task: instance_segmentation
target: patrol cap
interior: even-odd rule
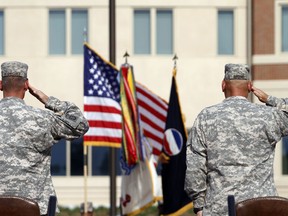
[[[250,80],[250,70],[248,65],[244,64],[232,64],[230,63],[225,65],[225,73],[224,80]]]
[[[6,77],[13,76],[27,78],[28,65],[24,63],[16,61],[8,61],[1,64],[1,73],[2,77]]]

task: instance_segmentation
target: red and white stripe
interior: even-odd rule
[[[155,157],[154,163],[157,163],[157,160],[162,151],[163,145],[164,133],[166,121],[168,106],[167,102],[166,102],[161,98],[152,92],[142,85],[136,82],[136,89],[138,108],[140,115],[140,124],[144,135],[148,140],[152,147],[152,152]]]
[[[89,96],[84,96],[84,115],[87,119],[90,127],[88,131],[84,136],[84,140],[86,144],[110,146],[113,147],[120,147],[122,140],[122,123],[121,108],[119,103],[109,98],[104,98]]]

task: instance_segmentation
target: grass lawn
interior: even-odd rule
[[[79,216],[81,215],[80,210],[80,208],[71,209],[67,208],[60,207],[60,214],[56,215],[59,216]],[[151,206],[153,207],[148,208],[144,211],[137,215],[142,216],[158,216],[158,210],[156,206]],[[99,207],[94,209],[93,216],[109,216],[109,209],[105,207]],[[195,215],[192,210],[191,210],[187,212],[183,214],[181,215],[183,216],[195,216]]]

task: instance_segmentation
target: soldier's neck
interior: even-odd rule
[[[16,91],[10,92],[5,92],[4,90],[3,95],[4,99],[6,97],[16,97],[21,99],[25,99],[24,98],[25,93],[21,92],[14,92]]]

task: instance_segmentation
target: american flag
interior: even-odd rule
[[[144,136],[148,139],[149,142],[152,146],[152,151],[155,160],[154,163],[157,163],[158,158],[162,151],[164,135],[164,129],[165,129],[168,106],[167,102],[152,92],[142,85],[136,81],[136,90],[138,107],[140,115],[140,127],[142,128]]]
[[[122,140],[122,123],[120,99],[119,72],[111,63],[107,62],[102,58],[85,43],[84,46],[84,114],[88,121],[90,127],[88,131],[84,136],[84,144],[87,145],[103,146],[116,147],[120,148]]]
[[[84,46],[84,113],[89,122],[90,128],[88,132],[84,136],[84,144],[89,145],[115,147],[121,147],[122,137],[122,121],[120,101],[120,92],[119,71],[111,64],[102,58],[85,43]],[[136,89],[138,109],[140,114],[140,126],[152,147],[152,151],[156,161],[162,150],[164,136],[164,132],[168,106],[167,102],[162,99],[140,83],[136,82]]]

